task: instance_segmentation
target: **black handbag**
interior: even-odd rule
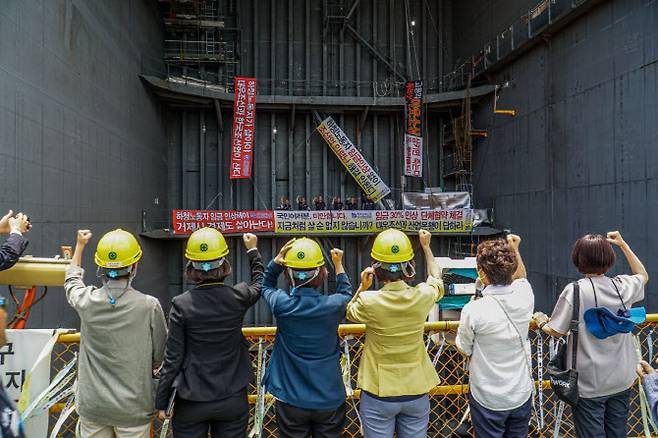
[[[574,294],[573,295],[572,318],[570,326],[572,350],[572,360],[571,367],[567,370],[567,342],[561,342],[555,355],[548,363],[546,370],[549,377],[552,390],[559,399],[567,403],[571,406],[575,406],[579,399],[578,382],[577,357],[579,322],[580,294],[580,289],[577,280],[573,285]]]

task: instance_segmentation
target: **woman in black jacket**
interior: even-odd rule
[[[185,256],[189,260],[186,270],[187,278],[196,283],[195,287],[173,299],[169,319],[170,324],[165,357],[156,398],[156,408],[161,419],[166,418],[166,411],[172,394],[175,401],[172,424],[174,436],[178,438],[207,438],[209,431],[212,437],[233,438],[245,438],[249,415],[247,388],[254,375],[248,351],[248,344],[241,332],[245,312],[259,300],[264,268],[257,247],[257,237],[252,234],[244,234],[243,239],[251,266],[251,284],[241,283],[231,286],[225,285],[224,281],[231,273],[231,266],[227,258],[229,250],[224,238],[219,231],[209,228],[203,228],[194,232],[188,239]]]

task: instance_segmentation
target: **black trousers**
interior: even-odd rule
[[[576,430],[576,437],[581,438],[625,438],[627,435],[627,422],[629,410],[629,402],[631,389],[629,389],[613,395],[594,398],[580,398],[576,406],[572,407],[572,412]]]
[[[338,409],[328,411],[320,410],[312,410],[297,408],[277,400],[276,405],[276,418],[279,435],[280,438],[307,438],[312,436],[314,438],[341,438],[346,419],[346,406],[344,402]]]
[[[180,399],[176,400],[172,422],[173,438],[207,438],[209,431],[212,438],[246,438],[249,415],[249,408],[246,387],[245,389],[225,399],[208,402],[197,402]]]
[[[526,438],[528,435],[529,423],[531,418],[532,404],[532,396],[524,404],[517,408],[505,411],[493,411],[481,405],[469,394],[469,403],[473,428],[477,438]]]

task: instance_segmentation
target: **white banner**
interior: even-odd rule
[[[6,330],[7,338],[7,344],[0,349],[0,374],[3,385],[9,397],[16,402],[19,400],[22,386],[41,352],[53,335],[54,329],[24,329],[22,330]],[[47,362],[33,371],[29,385],[30,398],[36,397],[50,384],[50,357]],[[48,432],[48,414],[30,419],[25,426],[26,437],[46,437]]]
[[[365,159],[349,138],[335,121],[331,117],[327,117],[317,128],[319,132],[348,171],[353,176],[368,198],[375,202],[379,201],[390,193],[390,188],[385,184],[381,178]]]
[[[404,143],[404,168],[405,166],[404,174],[405,176],[422,177],[423,159],[423,141],[422,137],[418,137],[410,134],[405,134]]]
[[[275,211],[275,233],[301,233],[305,234],[338,232],[343,233],[363,233],[374,234],[389,228],[394,228],[408,232],[416,232],[422,228],[435,233],[468,233],[472,231],[473,209],[456,209],[454,210],[353,210],[331,211]]]

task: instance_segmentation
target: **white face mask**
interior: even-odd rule
[[[408,278],[414,277],[416,273],[415,268],[412,263],[408,262],[396,263],[388,263],[376,262],[372,264],[372,268],[381,268],[389,271],[394,273],[400,271]]]
[[[116,272],[125,270],[127,268],[123,268],[118,270],[111,270],[107,273],[102,273],[102,268],[98,267],[96,275],[101,278],[101,280],[109,298],[109,302],[112,306],[116,306],[116,299],[108,285],[110,280],[115,280],[110,274],[113,272],[117,275]],[[131,286],[132,282],[136,275],[137,269],[137,265],[135,264],[129,267],[129,273],[126,282],[126,284],[122,290],[118,295],[119,297],[128,290]],[[125,276],[116,278],[116,280],[123,280]]]
[[[317,268],[312,271],[295,271],[288,267],[288,274],[291,280],[292,285],[294,290],[302,287],[314,280],[319,274],[321,268]],[[308,275],[308,277],[302,278],[301,274]],[[296,280],[302,281],[300,284],[296,284]],[[297,273],[297,276],[294,275]]]

